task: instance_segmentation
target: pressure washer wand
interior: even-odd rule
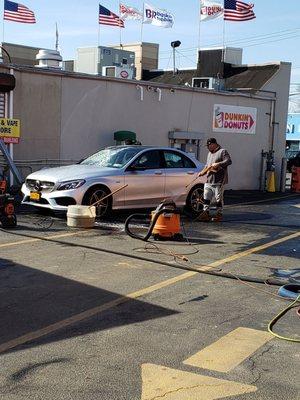
[[[198,178],[203,176],[209,172],[217,173],[217,169],[215,167],[209,166],[207,167],[200,172],[192,181],[185,186],[186,188],[196,181]]]
[[[100,203],[104,200],[108,198],[118,192],[124,189],[129,185],[127,184],[117,189],[109,194],[98,200],[96,202],[89,206],[90,207],[94,206]]]

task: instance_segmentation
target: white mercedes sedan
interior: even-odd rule
[[[24,196],[22,203],[32,205],[36,207],[58,211],[67,211],[68,205],[90,205],[105,197],[105,199],[97,205],[97,216],[107,215],[110,211],[120,209],[154,208],[166,198],[171,199],[180,207],[186,206],[194,214],[201,213],[202,207],[203,184],[206,178],[198,177],[199,171],[203,168],[202,164],[181,150],[165,147],[156,147],[133,145],[110,147],[103,149],[74,165],[43,169],[29,175],[22,187],[22,192]],[[111,196],[105,196],[126,185],[126,187]]]

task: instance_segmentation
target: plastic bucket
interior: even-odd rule
[[[69,227],[80,228],[90,228],[94,227],[95,220],[96,214],[96,210],[95,206],[70,205],[72,206],[68,206],[67,215],[67,224]]]

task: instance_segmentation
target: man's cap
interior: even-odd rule
[[[208,139],[207,140],[207,146],[211,144],[217,144],[217,140],[214,138],[210,138]]]

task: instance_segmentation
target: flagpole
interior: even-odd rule
[[[122,44],[122,27],[120,23],[119,25],[119,37],[120,49],[124,48],[123,47]],[[121,3],[119,0],[119,13],[118,13],[120,16],[120,11]]]
[[[223,35],[222,42],[222,62],[224,62],[225,56],[225,20],[223,15],[223,33],[222,37]]]
[[[2,46],[4,42],[5,28],[4,13],[4,4],[3,2],[3,7],[2,22]],[[4,62],[3,61],[2,47],[1,45],[0,52],[0,61]]]
[[[145,5],[143,2],[143,15],[141,21],[141,45],[142,47],[143,37],[143,27],[144,23],[143,25],[144,15],[144,9]]]
[[[98,20],[98,48],[100,45],[100,23]]]
[[[197,63],[198,63],[200,49],[201,39],[201,15],[202,1],[200,1],[199,4],[199,19],[198,36],[198,46]]]
[[[56,21],[56,39],[55,48],[57,52],[59,48],[59,44],[58,31],[58,26]]]
[[[101,46],[100,45],[100,5],[99,3],[98,16],[98,45],[97,47]]]
[[[199,20],[198,35],[198,51],[200,51],[200,47],[201,33],[201,15],[202,1],[200,1],[199,4]]]

